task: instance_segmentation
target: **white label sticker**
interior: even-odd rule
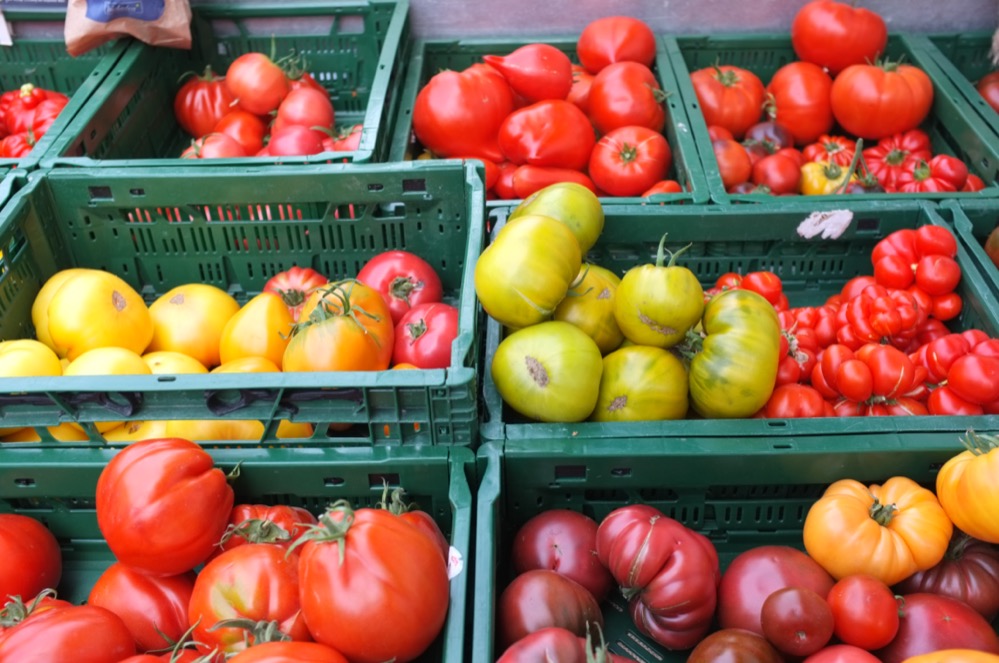
[[[13,44],[9,26],[1,10],[0,13],[0,45],[5,46],[12,46]]]
[[[849,210],[831,210],[833,211],[814,212],[798,225],[797,232],[803,238],[810,239],[820,235],[822,239],[837,239],[847,230],[853,219],[853,212]]]
[[[449,550],[447,569],[448,573],[448,580],[452,579],[459,575],[463,571],[464,565],[463,557],[460,551],[452,545]]]

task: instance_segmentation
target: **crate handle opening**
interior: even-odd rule
[[[386,473],[388,474],[377,473],[377,474],[368,474],[369,487],[381,490],[387,485],[390,486],[399,486],[400,482],[399,473]]]

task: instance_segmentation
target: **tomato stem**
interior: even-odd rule
[[[970,428],[961,439],[962,444],[967,450],[976,455],[984,455],[999,447],[999,436],[992,435],[980,434]]]
[[[885,505],[881,504],[879,500],[875,499],[869,510],[870,517],[882,526],[887,526],[894,517],[897,511],[897,507],[893,504]]]
[[[224,545],[234,536],[240,536],[249,543],[277,543],[291,540],[291,534],[275,522],[267,519],[248,519],[238,524],[230,524],[226,529],[218,545]]]
[[[656,267],[675,267],[678,256],[679,256],[692,247],[692,243],[689,243],[681,249],[675,252],[670,251],[664,247],[669,233],[664,233],[658,246],[656,262]],[[670,260],[665,266],[664,264],[666,252],[670,254]]]
[[[846,176],[833,193],[836,194],[841,194],[845,191],[851,180],[857,167],[858,161],[861,156],[863,148],[863,138],[858,138],[853,156],[849,165]],[[838,166],[836,166],[837,174],[830,179],[834,179],[842,174]]]
[[[286,554],[290,554],[294,549],[308,541],[323,543],[334,542],[338,544],[339,562],[342,566],[345,558],[345,537],[355,519],[355,513],[348,501],[342,499],[329,506],[325,512],[319,516],[318,523],[309,527],[288,549]]]
[[[258,621],[246,618],[235,618],[218,621],[207,630],[212,631],[224,628],[232,628],[241,629],[247,632],[248,639],[252,639],[253,644],[262,644],[268,642],[287,642],[292,640],[291,636],[281,631],[279,622],[275,620],[267,621]]]

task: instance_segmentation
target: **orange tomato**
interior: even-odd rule
[[[999,543],[999,489],[996,479],[999,474],[999,438],[971,432],[967,435],[965,443],[968,449],[954,456],[945,463],[937,474],[936,491],[942,506],[956,527],[973,537],[991,543]]]
[[[989,653],[977,650],[963,649],[948,649],[915,656],[905,659],[902,663],[999,663],[999,656]]]
[[[210,419],[208,420],[173,420],[166,422],[167,437],[181,437],[199,442],[248,440],[259,440],[264,435],[265,427],[262,422],[254,420],[238,420]],[[292,422],[283,419],[279,424],[276,432],[279,439],[298,438],[306,438],[312,435],[313,429],[312,424]]]
[[[161,296],[149,306],[154,332],[148,351],[175,351],[189,355],[208,368],[220,364],[220,339],[226,324],[240,309],[238,302],[224,290],[208,284],[190,283],[173,288]]]
[[[225,325],[220,340],[220,359],[222,364],[244,357],[264,357],[280,368],[282,360],[294,323],[292,315],[279,294],[265,291],[250,299]]]
[[[251,356],[249,357],[243,357],[229,361],[212,369],[211,373],[245,373],[268,372],[280,372],[280,368],[272,361],[263,357]]]
[[[194,374],[207,373],[208,369],[198,360],[184,353],[172,351],[155,351],[146,353],[142,357],[152,373],[157,375],[182,374]]]
[[[67,422],[65,422],[53,427],[47,427],[47,431],[55,440],[60,442],[87,441],[89,438],[82,428],[75,424]],[[25,442],[29,442],[36,443],[41,441],[39,434],[34,428],[28,427],[6,435],[0,438],[0,442],[8,443]]]

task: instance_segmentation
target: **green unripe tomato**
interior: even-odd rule
[[[567,226],[575,235],[584,255],[592,248],[603,230],[605,220],[604,211],[598,197],[586,187],[574,182],[562,182],[547,186],[524,199],[510,214],[508,219],[514,219],[522,215],[540,214],[552,217]]]
[[[688,381],[687,372],[683,362],[668,350],[646,346],[631,346],[617,350],[605,356],[598,400],[590,419],[594,421],[634,421],[673,420],[685,418],[688,408]]]

